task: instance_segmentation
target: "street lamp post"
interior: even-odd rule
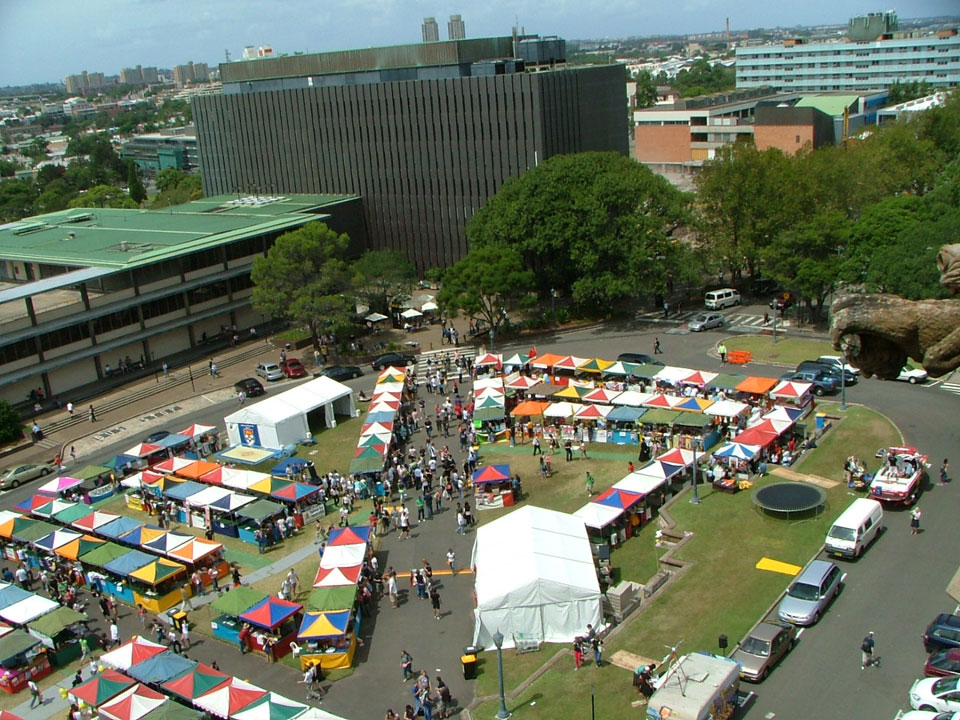
[[[557,292],[555,288],[552,288],[550,292],[551,292],[552,307],[552,313],[553,325],[556,329],[557,325],[556,302]]]
[[[690,500],[691,504],[700,504],[701,502],[698,494],[697,471],[697,464],[696,445],[694,441],[693,448],[693,465],[692,463],[693,471],[692,481],[693,487],[693,496]]]
[[[499,693],[499,710],[496,717],[501,720],[505,720],[511,716],[506,707],[505,701],[502,656],[502,645],[504,638],[503,634],[498,630],[493,634],[492,638],[497,650]]]
[[[775,344],[777,343],[777,326],[778,310],[776,301],[775,299],[773,309],[773,315],[772,338],[772,343]]]
[[[845,380],[845,358],[842,356],[838,363],[840,373],[841,389],[841,410],[847,411],[845,391],[846,387]]]

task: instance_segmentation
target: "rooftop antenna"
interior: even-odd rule
[[[225,58],[225,62],[230,64],[231,60],[231,55],[229,49],[225,49],[224,52]]]
[[[665,645],[670,651],[664,661],[668,668],[668,672],[674,668],[680,691],[681,695],[685,697],[685,690],[688,679],[682,665],[679,661],[678,650],[684,641],[681,640],[674,646]],[[671,669],[671,663],[675,664]]]

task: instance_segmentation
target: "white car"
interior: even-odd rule
[[[948,712],[960,712],[960,676],[951,676],[938,678],[923,678],[915,681],[909,692],[909,696],[911,707],[917,710]]]
[[[960,712],[945,712],[939,713],[935,711],[912,710],[905,713],[899,716],[899,720],[960,720]]]
[[[896,379],[900,381],[905,381],[911,384],[922,383],[926,381],[928,377],[928,373],[921,368],[913,368],[909,366],[904,366]]]
[[[836,366],[842,363],[844,371],[845,371],[859,377],[861,371],[857,368],[846,362],[845,359],[840,356],[828,355],[822,355],[816,360],[819,362],[828,364],[832,366]]]
[[[258,363],[256,370],[257,375],[269,381],[271,381],[283,379],[284,375],[281,368],[276,362]]]

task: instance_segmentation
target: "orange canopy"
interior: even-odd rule
[[[566,358],[568,356],[562,356],[550,353],[545,354],[531,359],[530,363],[533,367],[544,368],[551,368],[558,362]]]
[[[542,416],[544,410],[549,407],[550,403],[530,400],[519,403],[510,414],[515,417],[537,417]]]
[[[204,475],[218,469],[220,466],[215,463],[204,461],[197,461],[176,471],[176,475],[184,478],[196,480],[201,478]]]
[[[766,394],[777,385],[779,381],[773,378],[754,376],[749,376],[742,381],[736,386],[735,391],[744,392],[755,394]]]

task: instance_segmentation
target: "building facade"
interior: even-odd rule
[[[767,86],[785,92],[861,92],[888,88],[896,82],[926,82],[933,88],[945,88],[960,85],[960,37],[955,29],[921,37],[885,37],[871,42],[844,42],[808,44],[796,42],[779,45],[741,47],[736,49],[736,81],[738,90]]]
[[[132,159],[145,176],[155,176],[159,171],[170,168],[191,172],[199,167],[195,129],[191,127],[163,130],[159,132],[137,135],[124,142],[120,149],[120,155],[123,160]]]
[[[503,183],[553,155],[585,151],[613,151],[627,155],[628,145],[624,67],[619,65],[566,68],[561,61],[532,65],[516,59],[512,38],[507,37],[431,43],[222,64],[223,95],[195,98],[193,108],[205,193],[216,194],[259,189],[266,193],[325,192],[361,195],[370,246],[403,251],[420,271],[452,264],[466,253],[465,227],[470,218]],[[554,40],[544,55],[553,57],[563,41]]]
[[[255,258],[264,255],[279,235],[320,219],[339,232],[362,233],[359,199],[347,196],[229,197],[210,198],[158,211],[107,209],[75,209],[30,218],[0,227],[0,324],[0,397],[16,404],[39,386],[49,398],[96,382],[126,365],[159,367],[164,359],[203,345],[226,327],[244,331],[265,321],[251,306],[250,268]]]
[[[448,40],[461,40],[466,38],[465,24],[461,17],[458,13],[457,15],[451,15],[448,22]]]
[[[423,19],[422,28],[422,38],[423,42],[435,42],[439,41],[439,25],[434,17],[428,17]]]

